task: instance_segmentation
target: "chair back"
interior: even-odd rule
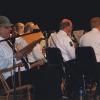
[[[47,60],[49,64],[60,65],[62,65],[63,61],[62,55],[60,49],[55,47],[50,48],[52,47],[48,47],[46,50],[46,54]]]
[[[85,65],[95,65],[97,63],[95,53],[92,47],[77,47],[76,50],[76,61],[78,64]]]
[[[81,75],[84,74],[88,80],[95,80],[96,78],[96,74],[95,74],[97,70],[97,63],[95,53],[92,47],[77,47],[76,50],[76,63],[78,67],[78,69]]]
[[[17,66],[19,71],[18,72],[18,78],[17,83],[18,81],[18,86],[16,86],[16,90],[18,94],[19,92],[20,95],[17,94],[18,97],[20,98],[21,95],[23,95],[23,94],[25,90],[25,94],[27,94],[27,96],[28,100],[32,100],[32,97],[31,92],[32,88],[33,88],[31,84],[22,85],[21,82],[21,76],[20,67],[21,67],[24,65],[22,63],[16,64],[16,68]],[[12,75],[12,70],[15,68],[11,67],[10,68],[2,69],[0,71],[0,80],[4,89],[4,93],[6,97],[6,100],[11,100],[11,98],[9,98],[10,94],[12,94],[14,92],[14,88],[12,88],[10,87],[8,82],[9,82],[11,81],[7,81],[4,77],[3,75],[5,72],[9,72],[10,71]],[[23,92],[20,91],[22,91],[23,89]],[[12,77],[13,79],[13,76]],[[8,79],[9,79],[9,78],[8,77]],[[12,81],[13,83],[13,80]]]
[[[7,72],[10,72],[12,76],[12,70],[13,70],[13,67],[7,68],[6,69],[2,69],[0,70],[0,80],[4,89],[5,93],[7,93],[11,88],[9,85],[3,74]],[[16,64],[16,67],[18,67],[18,86],[21,86],[21,74],[20,74],[20,67],[24,65],[21,63]],[[13,80],[13,77],[11,76]],[[12,82],[12,81],[11,82]],[[11,84],[12,84],[12,83]]]

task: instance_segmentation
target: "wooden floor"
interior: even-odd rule
[[[27,96],[16,96],[16,100],[28,100]],[[0,96],[0,100],[6,100],[6,97],[5,96]],[[9,100],[14,100],[13,96],[11,96],[9,97]],[[34,97],[33,97],[34,98]],[[34,100],[34,99],[33,100]]]
[[[0,100],[6,100],[4,96],[0,96]]]

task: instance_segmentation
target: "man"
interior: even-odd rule
[[[24,28],[25,33],[31,33],[33,30],[35,26],[36,25],[32,22],[27,22],[25,25],[25,30]]]
[[[72,25],[72,24],[71,20],[67,19],[63,19],[60,24],[60,29],[58,33],[55,33],[51,34],[51,35],[48,42],[50,43],[48,43],[50,47],[55,47],[59,48],[62,54],[63,59],[65,66],[66,77],[65,75],[66,79],[69,79],[69,74],[73,73],[71,70],[73,69],[75,56],[75,49],[73,41],[71,39]],[[70,95],[68,92],[68,96],[70,96]],[[68,89],[66,91],[70,92],[68,90]],[[71,91],[70,88],[69,90]],[[73,76],[72,74],[71,76]],[[75,87],[74,85],[73,87]]]
[[[19,35],[23,35],[24,33],[24,27],[25,27],[23,23],[19,22],[18,22],[13,26],[15,26],[15,30]]]
[[[97,91],[100,96],[100,73],[99,75],[100,71],[99,73],[100,69],[100,17],[93,17],[90,21],[91,26],[92,30],[83,35],[80,39],[79,46],[83,46],[81,47],[86,46],[90,46],[94,49],[95,55],[98,63],[97,70],[98,68],[97,72],[94,72],[98,74],[98,77],[95,78],[99,78],[97,80],[98,84]]]
[[[55,33],[51,34],[51,35],[48,42],[50,43],[48,43],[50,47],[55,47],[59,48],[62,54],[63,59],[65,63],[65,65],[69,66],[73,66],[74,59],[73,61],[74,58],[75,60],[75,49],[74,44],[70,37],[71,37],[72,25],[72,24],[71,20],[67,19],[63,19],[60,24],[60,29],[58,33]],[[66,71],[70,70],[69,69],[68,67],[68,70],[66,66]]]
[[[29,55],[28,53],[26,57],[29,63],[32,63],[36,61],[44,59],[44,57],[42,53],[42,49],[40,45],[39,44],[38,42],[33,49],[31,53],[30,51]],[[21,37],[16,38],[15,45],[15,46],[18,52],[20,50],[29,44],[27,41],[27,40],[24,39],[25,36]],[[24,31],[24,24],[20,22],[17,22],[15,25],[15,33],[11,33],[16,35],[16,33],[20,35],[24,35],[25,34]],[[31,22],[30,24],[32,24]],[[27,34],[27,36],[28,36],[28,35]]]
[[[47,64],[43,64],[45,65],[41,66],[41,70],[38,70],[38,68],[36,68],[32,70],[32,69],[28,71],[23,67],[21,68],[22,84],[22,85],[27,84],[33,84],[31,85],[35,86],[35,94],[36,100],[49,100],[49,98],[53,100],[55,99],[53,98],[59,98],[58,93],[59,92],[57,88],[58,88],[59,80],[58,71],[57,73],[56,68],[52,69],[51,67],[47,67]],[[12,49],[7,41],[2,41],[4,42],[0,42],[0,69],[9,68],[7,67],[13,66],[13,53]],[[10,37],[10,33],[12,30],[11,25],[12,27],[12,25],[9,20],[6,16],[0,16],[0,40],[2,40]],[[25,54],[26,52],[24,51],[20,51],[16,52],[15,58],[16,64],[20,62],[21,62],[21,60]],[[11,75],[10,73],[6,73],[4,74],[5,80],[6,78],[9,83],[11,82]],[[15,73],[15,76],[19,75],[17,74],[19,73]],[[16,82],[18,82],[17,76],[16,78]],[[53,78],[52,74],[55,75]],[[25,52],[25,53],[21,53],[24,52]],[[23,50],[25,50],[24,48]]]
[[[97,61],[98,62],[100,62],[100,40],[99,42],[100,36],[100,17],[95,17],[90,20],[92,30],[88,32],[80,38],[80,40],[79,45],[82,46],[90,46],[94,48],[92,49],[94,49]]]
[[[61,51],[64,61],[65,62],[71,60],[75,58],[75,50],[74,45],[70,37],[71,35],[72,28],[72,24],[71,20],[67,19],[63,19],[60,24],[60,29],[58,33],[54,33],[54,35],[51,34],[51,38],[50,36],[51,40],[50,42],[49,40],[49,44],[52,43],[50,44],[54,43],[53,44],[51,47],[55,45],[55,47],[58,47]]]

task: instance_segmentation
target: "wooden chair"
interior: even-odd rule
[[[11,68],[8,68],[0,70],[0,80],[4,89],[5,95],[6,96],[6,100],[9,100],[10,93],[11,95],[14,91],[14,89],[11,89],[7,83],[3,75],[3,73],[8,72],[13,70],[13,67],[9,67]],[[21,80],[20,76],[21,72],[20,74],[20,68],[22,65],[23,64],[18,64],[17,66],[19,71],[18,73],[18,77],[19,81],[18,79],[19,83],[19,85],[20,86],[16,87],[16,92],[25,91],[26,90],[25,94],[26,92],[28,96],[28,100],[32,100],[31,93],[32,85],[29,84],[25,85],[21,85]]]

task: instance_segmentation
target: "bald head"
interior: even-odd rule
[[[92,28],[100,26],[100,17],[93,17],[90,21],[91,26]]]
[[[67,33],[67,35],[69,35],[70,37],[72,30],[72,21],[68,19],[63,19],[60,24],[60,29]]]
[[[60,29],[64,29],[66,27],[70,27],[68,26],[72,27],[72,23],[71,20],[67,19],[63,19],[60,24]]]

